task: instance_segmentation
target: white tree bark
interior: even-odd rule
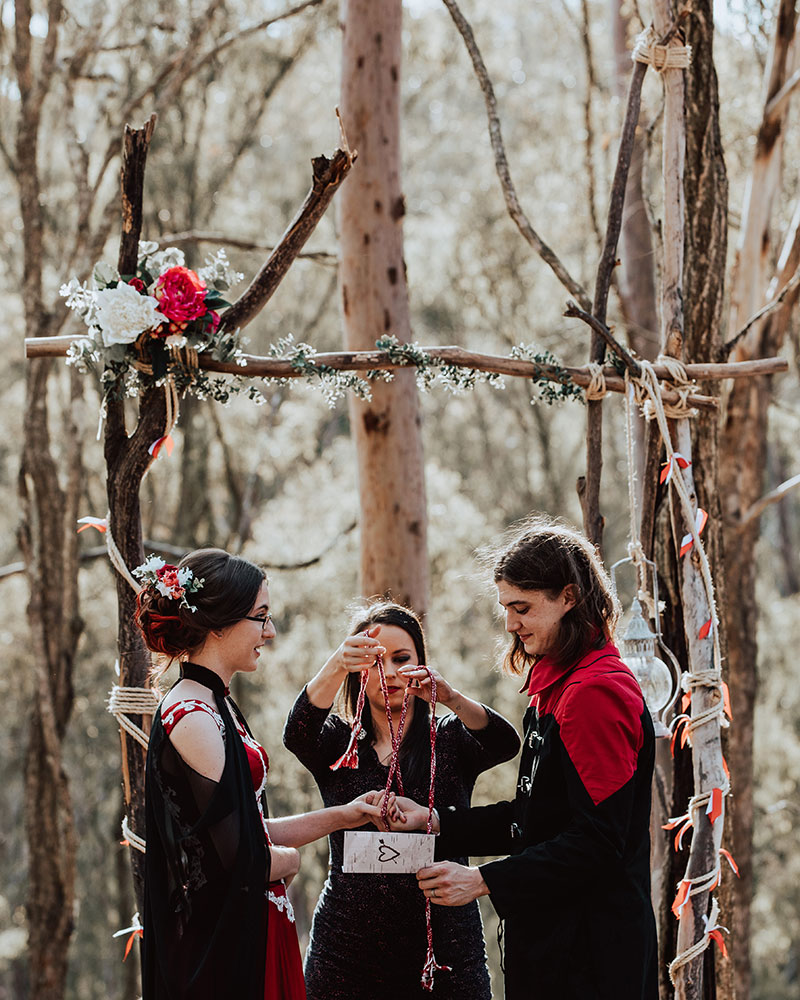
[[[401,186],[400,95],[402,0],[342,0],[343,47],[341,113],[351,147],[358,151],[358,162],[340,196],[341,259],[340,272],[341,307],[347,349],[373,349],[378,338],[389,334],[406,343],[411,337],[402,230],[404,202]],[[364,595],[387,594],[424,614],[427,607],[428,587],[425,492],[420,410],[414,372],[398,372],[392,384],[376,383],[371,403],[352,399],[350,405],[352,432],[357,448],[361,517],[361,585]]]

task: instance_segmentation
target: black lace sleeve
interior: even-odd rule
[[[324,774],[333,762],[337,760],[345,750],[350,738],[351,731],[346,722],[335,715],[331,715],[330,710],[314,706],[308,698],[307,690],[304,686],[291,709],[286,721],[283,734],[283,743],[313,775]]]
[[[224,696],[217,696],[217,709],[223,721],[226,750],[225,767],[218,783],[196,772],[182,759],[168,738],[157,712],[152,729],[146,769],[146,842],[143,965],[143,1000],[211,1000],[223,996],[263,1000],[267,908],[265,900],[269,858],[245,750]]]

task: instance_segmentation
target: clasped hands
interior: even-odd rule
[[[416,873],[419,886],[423,893],[433,904],[447,906],[463,906],[484,895],[489,895],[489,890],[482,876],[479,868],[461,865],[450,861],[443,861],[427,866]],[[389,801],[386,819],[389,831],[397,832],[408,832],[427,829],[428,809],[409,798],[389,793]],[[366,803],[375,806],[380,814],[383,803],[384,792],[368,792],[365,796]],[[439,833],[438,817],[435,812],[432,818],[432,832]]]

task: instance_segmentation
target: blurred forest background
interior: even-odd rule
[[[71,1],[63,17],[38,149],[43,227],[42,276],[48,310],[58,309],[58,286],[97,258],[115,261],[119,235],[116,156],[123,124],[159,112],[146,178],[144,238],[181,244],[192,267],[219,244],[249,281],[299,205],[309,185],[309,159],[336,146],[341,39],[337,3],[327,0],[259,31],[245,30],[288,8],[279,0]],[[220,544],[269,567],[277,636],[257,676],[240,681],[234,694],[271,755],[270,809],[277,815],[318,806],[314,781],[281,746],[282,723],[296,694],[345,634],[348,602],[358,594],[359,537],[356,462],[345,399],[329,406],[319,391],[300,383],[263,385],[264,404],[184,401],[173,455],[157,460],[142,488],[144,537],[179,547]],[[461,39],[439,0],[405,0],[402,79],[404,230],[413,340],[503,354],[521,342],[554,352],[564,364],[584,364],[589,353],[586,327],[562,317],[566,292],[521,237],[506,213],[488,140],[484,104]],[[523,706],[514,682],[495,667],[503,630],[473,551],[532,510],[582,520],[574,481],[584,470],[585,407],[576,401],[548,407],[527,382],[508,379],[503,389],[481,385],[461,396],[435,390],[422,396],[431,585],[427,628],[433,662],[451,681],[519,723]],[[528,216],[586,288],[593,282],[624,105],[617,88],[612,25],[621,5],[638,32],[650,11],[607,0],[500,0],[490,5],[463,0],[496,88],[511,171]],[[17,534],[21,513],[17,486],[25,408],[24,314],[19,162],[13,151],[20,105],[14,3],[0,2],[0,280],[7,313],[0,340],[7,362],[0,371],[0,525],[0,762],[0,1000],[27,997],[24,760],[35,679],[26,610],[28,591]],[[800,497],[790,494],[762,514],[758,558],[759,652],[755,740],[755,839],[752,944],[754,1000],[790,1000],[800,992],[800,692],[796,654],[800,644]],[[130,1000],[138,995],[136,951],[123,965],[124,939],[112,939],[135,911],[127,849],[119,846],[121,812],[119,734],[104,705],[115,676],[116,599],[111,566],[88,531],[81,535],[80,614],[83,625],[73,676],[75,701],[64,742],[78,843],[77,897],[66,995],[77,1000]],[[761,83],[775,17],[775,0],[719,0],[715,13],[723,147],[729,179],[729,255],[733,253],[763,100]],[[265,311],[247,330],[249,353],[262,354],[289,333],[324,352],[343,345],[337,290],[337,218],[334,204]],[[62,362],[54,362],[49,388],[52,449],[68,463],[66,422],[78,426],[83,473],[78,514],[102,517],[106,510],[102,445],[95,440],[100,397],[93,379],[72,379]],[[791,372],[774,380],[764,493],[800,468],[797,322],[786,340]],[[624,410],[619,396],[607,402],[603,493],[607,562],[626,555],[628,523]],[[653,225],[658,232],[661,81],[652,73],[645,81],[642,123],[648,125],[644,179]],[[800,133],[791,117],[783,151],[784,177],[773,211],[776,231],[786,230],[800,190]],[[326,869],[326,845],[307,848],[291,894],[304,936]],[[479,781],[477,802],[514,792],[513,761]],[[30,40],[41,58],[48,26],[45,4],[32,10]],[[484,909],[494,977],[499,975],[491,907]],[[80,240],[89,190],[95,198],[90,242]],[[174,236],[188,233],[223,234],[209,243]],[[621,321],[613,294],[609,319]]]

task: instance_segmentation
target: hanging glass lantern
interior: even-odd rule
[[[664,726],[658,717],[671,701],[674,689],[674,677],[667,664],[656,655],[656,638],[643,617],[639,600],[634,598],[631,609],[631,617],[620,643],[620,652],[624,661],[638,680],[648,707],[658,728]]]
[[[656,571],[653,562],[644,560],[652,569],[656,628],[657,632],[653,633],[643,615],[640,601],[636,597],[632,602],[628,624],[619,644],[621,657],[637,679],[652,717],[656,736],[669,736],[669,731],[663,720],[663,715],[676,702],[679,692],[680,667],[674,655],[664,643],[661,637]],[[612,581],[615,585],[615,569],[622,563],[631,562],[631,559],[622,559],[611,568]],[[657,655],[657,650],[669,658],[669,665]]]

